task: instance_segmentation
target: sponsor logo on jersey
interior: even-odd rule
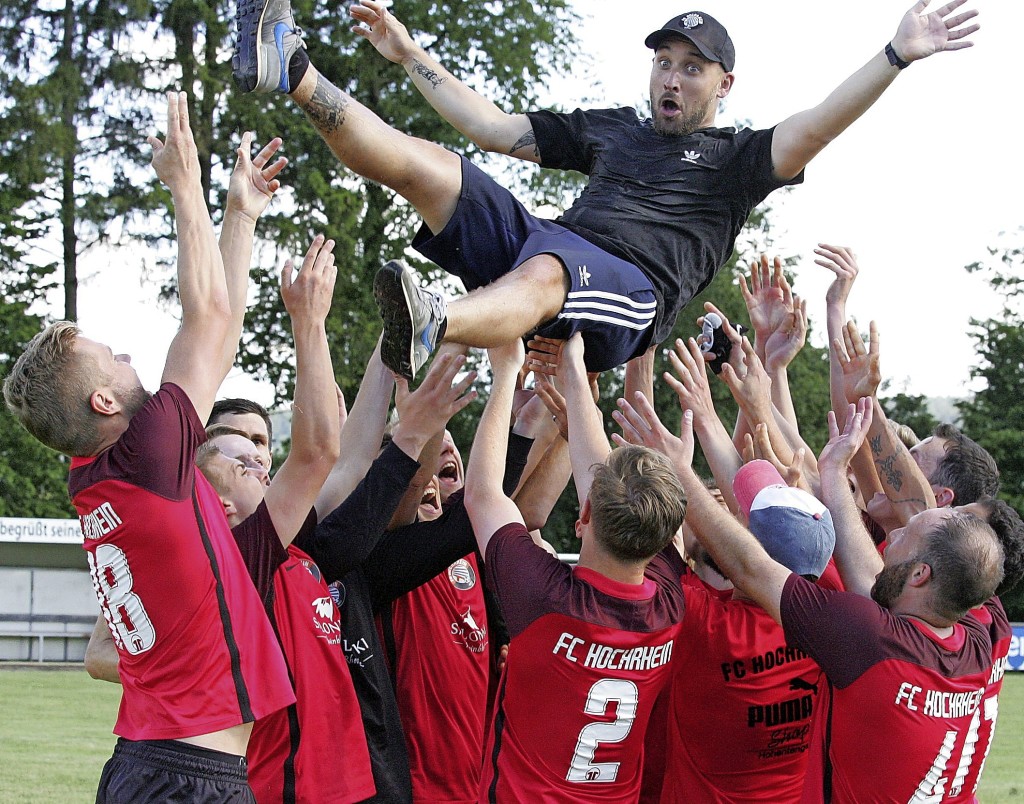
[[[318,583],[322,580],[322,574],[315,562],[308,559],[299,559],[300,563],[306,568]]]
[[[328,586],[328,590],[332,598],[340,610],[345,601],[347,593],[344,584],[340,581],[336,581]]]
[[[681,161],[687,162],[693,164],[697,164],[697,160],[701,157],[701,153],[699,151],[689,150],[685,150],[684,153],[684,157],[681,158]]]
[[[121,518],[116,513],[109,502],[105,502],[90,512],[79,517],[82,531],[85,539],[90,540],[100,539],[113,531],[122,524]]]
[[[341,636],[340,621],[332,597],[328,595],[314,599],[311,604],[314,611],[313,625],[318,637],[325,640],[330,644],[341,644]]]
[[[473,653],[483,653],[487,647],[487,631],[485,626],[480,626],[476,621],[469,606],[457,621],[452,623],[450,631],[455,643],[463,646]]]
[[[448,567],[447,574],[450,581],[457,590],[466,591],[473,588],[476,583],[476,574],[471,564],[466,559],[459,559]]]
[[[366,637],[356,640],[342,639],[342,648],[349,665],[354,665],[364,669],[375,654],[369,652],[370,646]]]

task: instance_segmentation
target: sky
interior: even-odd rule
[[[812,250],[819,241],[849,246],[857,252],[861,273],[847,307],[864,329],[875,318],[881,331],[882,370],[891,390],[931,396],[964,396],[972,387],[968,371],[976,361],[967,321],[996,315],[1000,302],[980,276],[968,274],[962,266],[986,257],[986,247],[1020,242],[1022,236],[1000,239],[1001,232],[1015,233],[1024,222],[1018,188],[1024,186],[1024,163],[1019,144],[1024,118],[1019,92],[1024,73],[1024,54],[1018,42],[1024,29],[1024,4],[1010,0],[977,0],[979,29],[972,48],[939,54],[909,66],[867,114],[816,157],[807,170],[805,182],[786,196],[772,195],[773,254],[796,258],[794,290],[808,299],[808,314],[819,333],[824,333],[824,294],[832,275],[814,264]],[[819,101],[891,40],[907,5],[879,0],[842,4],[779,0],[769,4],[742,0],[704,0],[700,7],[727,27],[736,47],[735,82],[717,124],[748,120],[756,127],[769,127]],[[651,55],[642,40],[676,14],[695,9],[660,0],[629,4],[607,0],[578,0],[577,9],[584,17],[579,36],[580,60],[570,73],[550,82],[551,98],[568,109],[587,97],[595,107],[647,103]],[[166,349],[177,326],[172,316],[156,308],[155,288],[140,282],[134,265],[117,270],[105,256],[86,263],[80,295],[80,323],[88,335],[130,353],[146,387],[156,389]],[[229,377],[222,395],[248,396],[269,404],[271,389],[244,378],[236,368]],[[401,17],[401,0],[393,10]]]

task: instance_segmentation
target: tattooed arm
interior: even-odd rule
[[[442,117],[479,147],[488,151],[507,154],[525,160],[539,163],[540,157],[529,118],[524,114],[507,114],[490,101],[459,81],[412,39],[404,25],[377,0],[363,0],[350,8],[350,14],[360,25],[353,28],[354,32],[366,39],[387,59],[403,66],[417,88]]]
[[[868,435],[868,444],[879,479],[896,515],[903,526],[915,514],[937,505],[931,485],[907,449],[888,425],[883,409],[876,398],[873,403],[873,415]]]

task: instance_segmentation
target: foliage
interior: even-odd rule
[[[968,271],[981,273],[1003,300],[1003,309],[996,318],[983,320],[971,319],[971,333],[980,362],[971,369],[971,378],[984,380],[985,386],[971,398],[957,404],[963,419],[963,431],[988,450],[996,461],[1001,475],[1001,496],[1019,512],[1024,511],[1024,398],[1021,393],[1024,383],[1024,306],[1021,301],[1024,290],[1024,231],[1023,227],[1005,239],[1013,241],[1011,245],[989,249],[990,256],[999,258],[994,262],[978,262],[966,267]],[[1024,619],[1024,584],[1003,599],[1012,619]]]
[[[4,405],[0,405],[0,516],[66,518],[75,516],[68,497],[66,482],[68,468],[66,458],[44,446],[26,431]],[[0,384],[6,375],[9,367],[41,327],[40,318],[27,314],[27,302],[8,290],[7,294],[0,292]]]
[[[135,169],[143,159],[138,131],[149,129],[149,116],[140,99],[144,94],[137,45],[151,13],[149,0],[67,0],[62,4],[9,0],[0,6],[0,188],[0,273],[20,273],[29,264],[35,276],[33,287],[36,297],[59,285],[64,290],[64,318],[77,319],[78,258],[85,250],[101,243],[112,244],[127,236],[132,222],[153,205],[150,188],[136,180]]]
[[[914,395],[902,392],[880,400],[887,417],[890,421],[905,425],[911,428],[920,440],[926,438],[939,423],[937,419],[931,414],[927,406],[927,397],[920,395]]]

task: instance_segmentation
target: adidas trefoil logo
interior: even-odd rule
[[[690,150],[686,150],[684,153],[684,157],[681,158],[681,161],[697,164],[697,160],[700,158],[701,154],[699,151]]]

